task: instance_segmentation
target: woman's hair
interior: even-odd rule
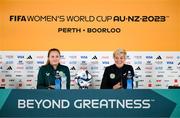
[[[53,48],[49,50],[48,53],[48,59],[49,57],[51,52],[53,51],[57,51],[59,54],[60,56],[60,51],[58,49],[54,48]],[[46,63],[46,65],[50,64],[49,58]]]
[[[120,48],[116,50],[115,50],[113,54],[113,56],[114,58],[116,54],[121,55],[119,54],[124,54],[126,57],[127,52],[126,54],[126,50]]]

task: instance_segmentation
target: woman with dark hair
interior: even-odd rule
[[[66,66],[60,64],[60,51],[58,49],[54,48],[48,51],[48,59],[46,65],[41,66],[38,74],[37,89],[70,89],[70,75],[69,68]]]

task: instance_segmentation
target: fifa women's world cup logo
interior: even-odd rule
[[[75,81],[78,85],[80,89],[88,89],[89,85],[90,86],[92,78],[92,75],[86,70],[79,70],[77,73],[76,77],[75,75]]]

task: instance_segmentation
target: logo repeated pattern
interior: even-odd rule
[[[180,86],[180,52],[141,52],[128,52],[126,63],[132,65],[134,69],[135,73],[134,82],[134,87],[137,89],[149,89],[147,88],[154,89],[152,88],[165,89],[169,86]],[[35,89],[37,82],[37,76],[39,68],[46,63],[47,57],[47,51],[0,51],[0,87],[10,88],[23,89]],[[106,67],[114,63],[112,52],[102,51],[103,52],[97,51],[91,52],[81,51],[83,52],[67,51],[63,51],[61,54],[61,58],[60,63],[65,65],[69,67],[71,76],[71,89],[77,89],[78,87],[76,84],[74,79],[78,70],[81,69],[87,69],[91,73],[93,78],[91,86],[88,88],[93,89],[99,89],[104,71],[105,67]],[[113,78],[113,75],[110,76]]]

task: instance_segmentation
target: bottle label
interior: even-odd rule
[[[61,89],[67,89],[66,84],[67,80],[66,76],[62,77],[61,80],[62,85]]]
[[[127,82],[127,89],[132,89],[132,79],[128,79]]]
[[[55,89],[60,89],[61,81],[60,79],[55,79]]]

